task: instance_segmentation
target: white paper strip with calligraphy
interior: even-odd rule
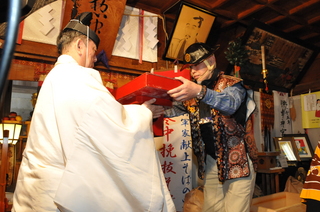
[[[191,135],[189,118],[188,114],[176,117],[170,118],[164,118],[164,132],[163,147],[159,150],[161,164],[169,190],[175,204],[177,211],[183,211],[183,206],[185,195],[192,190],[192,178],[193,174],[192,169],[192,152]]]
[[[290,115],[289,102],[289,98],[288,93],[273,91],[274,101],[275,119],[274,121],[275,137],[283,137],[283,134],[291,134],[292,132],[292,124]]]

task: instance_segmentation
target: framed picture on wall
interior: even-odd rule
[[[246,85],[250,85],[251,87],[256,89],[265,87],[262,75],[262,54],[265,53],[265,64],[267,71],[267,80],[269,89],[278,91],[289,92],[302,78],[318,54],[319,49],[314,46],[308,44],[301,40],[295,38],[288,33],[286,33],[277,30],[271,26],[255,20],[247,29],[242,38],[242,44],[244,45],[245,49],[249,51],[248,56],[248,60],[245,64],[241,66],[240,75]],[[228,74],[234,69],[231,65],[226,72]],[[265,51],[260,50],[263,45],[265,50]]]
[[[180,5],[179,12],[176,19],[170,36],[166,45],[165,51],[162,59],[175,61],[173,60],[183,61],[183,57],[184,53],[188,46],[196,42],[201,42],[206,43],[208,37],[211,31],[213,25],[216,19],[216,15],[202,8],[196,6],[192,4],[182,1]]]
[[[276,151],[279,151],[285,155],[287,159],[287,161],[300,161],[300,156],[299,158],[298,150],[295,143],[294,137],[274,137],[274,141],[276,149]]]
[[[311,144],[307,134],[284,134],[284,136],[289,137],[293,137],[295,142],[295,144],[297,148],[299,156],[301,160],[307,160],[312,159],[314,151]]]

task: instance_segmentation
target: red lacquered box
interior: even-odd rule
[[[167,91],[176,87],[182,84],[182,82],[178,80],[172,78],[149,73],[144,73],[130,82],[122,86],[115,91],[115,97],[120,103],[125,104],[140,104],[144,102],[153,98],[156,98],[156,102],[153,104],[167,106],[172,106],[172,101],[171,97],[167,93]]]

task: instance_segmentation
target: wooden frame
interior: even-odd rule
[[[181,2],[179,12],[174,24],[172,32],[168,40],[163,57],[164,60],[173,60],[183,61],[183,55],[186,48],[193,43],[197,42],[201,42],[206,43],[208,37],[211,31],[214,21],[215,23],[216,15],[208,11],[189,3],[185,2]]]
[[[314,151],[311,144],[307,134],[284,134],[284,136],[289,137],[294,137],[294,139],[298,152],[299,156],[301,160],[307,160],[312,159],[314,152]]]
[[[6,187],[11,186],[14,181],[14,178],[17,173],[15,173],[16,155],[16,151],[15,146],[16,145],[8,144],[7,161],[5,162],[7,162],[6,183]],[[2,149],[2,144],[0,144],[0,148]],[[1,159],[0,157],[0,162],[2,162]]]
[[[276,151],[279,151],[285,155],[288,161],[300,161],[300,156],[299,158],[298,150],[295,143],[294,137],[274,137],[274,141],[276,149]]]
[[[267,71],[267,81],[269,90],[274,90],[288,92],[300,81],[316,57],[319,51],[317,47],[312,46],[305,43],[301,40],[293,38],[289,34],[276,30],[270,26],[255,20],[247,29],[242,38],[242,43],[249,52],[248,55],[248,60],[245,64],[241,66],[240,75],[246,85],[250,86],[254,89],[265,88],[265,84],[263,83],[262,68],[262,60],[261,45],[265,46],[265,62]],[[230,65],[226,73],[231,73],[234,67]]]

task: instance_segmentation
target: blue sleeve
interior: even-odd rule
[[[246,93],[246,89],[239,83],[238,83],[234,85],[226,88],[221,92],[216,91],[208,88],[205,97],[201,100],[204,102],[212,108],[213,108],[219,111],[224,115],[231,115],[235,113],[240,106],[243,101],[244,101]]]
[[[187,113],[187,111],[182,102],[174,101],[173,100],[172,107],[165,110],[164,117],[165,117],[169,118],[178,116],[183,115]]]

